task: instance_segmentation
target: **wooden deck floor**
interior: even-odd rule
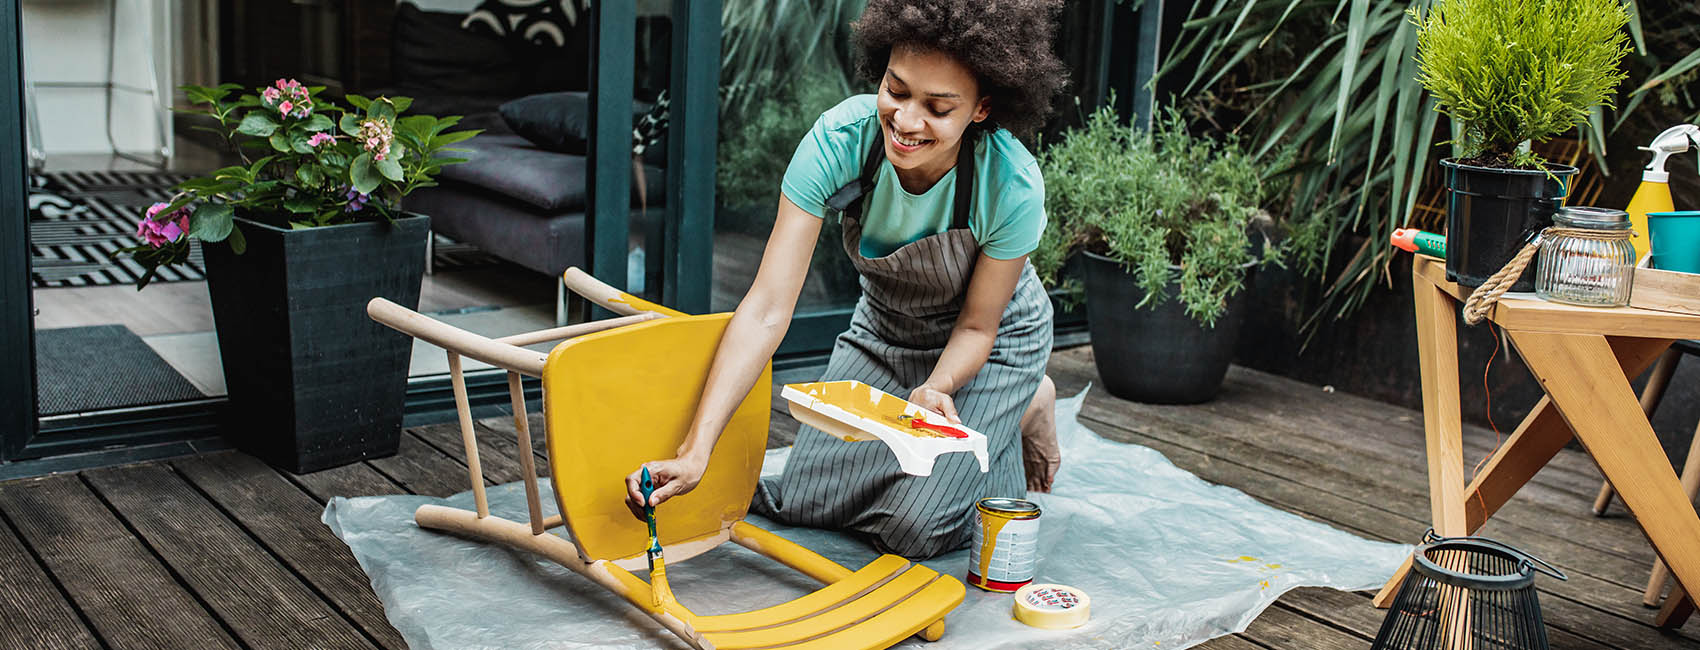
[[[345,546],[318,519],[329,497],[398,493],[446,495],[466,489],[458,436],[452,424],[410,429],[397,456],[302,476],[280,473],[240,453],[228,452],[0,484],[0,648],[400,648],[402,643]],[[1206,480],[1238,488],[1267,503],[1375,539],[1413,541],[1428,525],[1420,414],[1236,367],[1220,400],[1202,406],[1164,407],[1128,403],[1094,390],[1081,413],[1089,426],[1109,437],[1152,447]],[[1555,649],[1655,649],[1700,648],[1700,626],[1668,634],[1650,626],[1654,612],[1640,606],[1640,592],[1654,556],[1620,505],[1605,519],[1588,513],[1600,475],[1585,454],[1567,450],[1500,513],[1485,533],[1529,550],[1570,572],[1569,582],[1541,579],[1542,603]],[[1303,588],[1284,596],[1243,634],[1214,640],[1204,648],[1360,649],[1368,647],[1384,612],[1371,608],[1368,594]],[[511,421],[481,421],[482,459],[491,483],[519,480]],[[1094,378],[1089,349],[1077,348],[1054,355],[1051,372],[1063,394],[1072,394]],[[1493,432],[1473,428],[1466,433],[1466,455],[1473,461],[1489,453]],[[788,441],[796,426],[786,416],[775,416],[773,443]]]

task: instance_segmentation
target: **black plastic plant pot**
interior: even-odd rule
[[[1478,167],[1446,159],[1439,162],[1446,174],[1448,194],[1446,253],[1447,278],[1467,287],[1480,286],[1512,259],[1527,241],[1527,235],[1551,225],[1553,215],[1563,204],[1576,168],[1549,163],[1547,171]],[[1534,291],[1534,265],[1530,264],[1510,291]]]
[[[1087,296],[1086,310],[1095,364],[1107,391],[1114,396],[1138,402],[1165,404],[1193,404],[1213,400],[1218,394],[1233,356],[1245,308],[1244,289],[1228,299],[1227,311],[1218,318],[1213,328],[1204,326],[1186,314],[1184,305],[1178,300],[1179,280],[1170,283],[1162,303],[1135,308],[1147,294],[1134,277],[1113,259],[1086,252],[1083,277]]]
[[[209,290],[229,398],[225,434],[234,446],[288,472],[305,473],[396,453],[399,444],[412,340],[368,318],[365,305],[379,296],[416,310],[420,295],[429,218],[411,214],[393,221],[290,230],[238,218],[249,247],[239,256],[222,244],[204,245]]]

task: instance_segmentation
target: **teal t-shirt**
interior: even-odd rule
[[[970,209],[969,230],[985,254],[996,259],[1016,259],[1035,250],[1045,225],[1044,187],[1037,161],[1009,131],[999,128],[980,138],[975,151],[975,186]],[[824,112],[798,146],[783,178],[782,193],[805,212],[825,218],[827,198],[859,176],[869,150],[883,138],[879,123],[875,95],[857,95]],[[874,192],[863,200],[863,229],[860,246],[863,257],[884,257],[907,244],[951,228],[957,170],[953,168],[923,194],[911,194],[902,187],[889,160],[881,159]]]

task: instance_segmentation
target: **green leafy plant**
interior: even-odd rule
[[[1615,88],[1626,76],[1618,67],[1629,46],[1625,31],[1629,16],[1617,0],[1443,0],[1425,12],[1414,6],[1407,11],[1415,26],[1420,83],[1436,97],[1438,109],[1460,124],[1463,161],[1493,167],[1541,168],[1543,161],[1535,154],[1518,146],[1525,141],[1543,142],[1584,122],[1595,105],[1611,105]]]
[[[239,254],[245,250],[245,238],[233,218],[238,215],[278,227],[311,228],[395,217],[401,198],[414,190],[435,185],[433,178],[444,166],[465,160],[438,154],[455,151],[447,147],[478,135],[478,130],[446,132],[460,120],[459,116],[402,115],[412,103],[409,98],[346,96],[351,109],[344,109],[315,96],[321,89],[282,79],[274,85],[231,99],[240,86],[226,83],[217,87],[183,86],[187,98],[218,123],[218,128],[204,127],[220,135],[241,157],[244,162],[178,183],[173,200],[152,205],[137,226],[142,244],[115,252],[130,255],[147,270],[138,282],[138,290],[148,285],[159,266],[187,261],[192,240],[227,243]]]
[[[1246,265],[1258,260],[1250,231],[1261,217],[1264,194],[1259,167],[1233,137],[1222,141],[1190,134],[1180,114],[1172,111],[1148,133],[1123,123],[1109,104],[1089,115],[1083,128],[1066,131],[1061,142],[1044,149],[1038,158],[1046,181],[1048,223],[1040,244],[1031,258],[1042,279],[1056,287],[1063,262],[1080,249],[1107,256],[1127,268],[1147,293],[1139,308],[1165,300],[1170,282],[1179,281],[1178,295],[1189,316],[1211,327],[1224,311],[1228,299],[1243,288]],[[1279,262],[1282,253],[1278,246],[1266,246],[1263,260]]]

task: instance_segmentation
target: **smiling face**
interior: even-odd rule
[[[990,105],[989,98],[981,96],[977,79],[967,67],[949,56],[935,51],[900,46],[892,49],[878,98],[878,110],[887,156],[907,189],[925,191],[954,165],[964,135],[970,124],[986,120]]]

